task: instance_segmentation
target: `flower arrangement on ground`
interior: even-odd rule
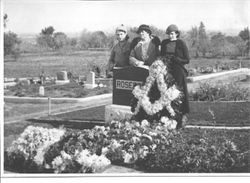
[[[151,122],[155,120],[160,120],[162,116],[166,116],[172,119],[178,119],[178,115],[180,114],[178,107],[181,102],[182,94],[180,90],[174,84],[171,76],[168,72],[167,67],[162,60],[158,59],[152,64],[149,69],[149,75],[146,79],[145,85],[141,86],[137,85],[133,91],[134,98],[132,101],[131,109],[134,114],[134,119],[140,121],[146,119]]]

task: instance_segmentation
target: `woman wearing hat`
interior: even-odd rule
[[[182,114],[180,118],[181,119],[177,119],[178,125],[177,123],[177,128],[181,128],[187,120],[187,115],[189,112],[189,108],[188,95],[186,78],[187,76],[187,71],[184,65],[189,63],[189,56],[188,49],[184,41],[180,39],[179,40],[180,33],[177,26],[173,24],[169,26],[168,27],[165,33],[169,35],[169,39],[166,39],[162,41],[161,46],[161,56],[165,57],[168,66],[169,72],[173,77],[175,81],[177,86],[183,91],[184,95],[184,97],[181,105],[180,108]]]
[[[113,76],[112,71],[114,67],[124,67],[129,66],[129,61],[130,47],[130,43],[128,40],[129,38],[127,34],[127,30],[125,26],[123,24],[116,28],[116,37],[118,42],[112,49],[108,64],[107,75],[109,76]]]
[[[131,51],[129,59],[131,65],[136,66],[148,65],[149,66],[154,62],[159,55],[159,49],[160,41],[158,37],[150,35],[152,34],[152,32],[149,26],[144,24],[143,24],[141,25],[140,25],[137,31],[137,34],[139,34],[139,37],[136,38],[132,41],[131,46]]]

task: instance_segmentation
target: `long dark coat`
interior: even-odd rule
[[[186,46],[185,42],[180,39],[177,39],[174,43],[168,39],[166,39],[162,41],[161,46],[161,56],[170,58],[169,68],[170,66],[169,71],[172,75],[178,87],[183,91],[184,95],[183,102],[181,106],[181,110],[182,114],[184,114],[189,113],[189,109],[188,94],[186,76],[187,78],[187,71],[184,65],[189,63],[190,60],[187,46]],[[174,48],[170,49],[168,45],[169,44],[175,45],[174,46]]]

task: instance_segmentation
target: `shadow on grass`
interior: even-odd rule
[[[60,118],[56,118],[52,119],[28,119],[27,121],[31,122],[33,124],[47,124],[53,126],[55,128],[61,127],[74,129],[78,129],[82,130],[85,129],[89,129],[93,128],[93,127],[98,125],[99,126],[103,126],[106,124],[102,121],[92,120],[85,121],[79,120],[72,120]]]

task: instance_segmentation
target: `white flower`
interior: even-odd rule
[[[126,152],[123,158],[124,158],[124,163],[131,163],[132,161],[133,156],[129,153]]]
[[[146,134],[144,134],[141,136],[151,141],[153,140],[152,137]]]
[[[52,162],[52,168],[56,170],[53,172],[58,173],[59,173],[65,170],[66,166],[65,168],[64,162],[61,156],[57,156]]]
[[[72,159],[71,155],[67,154],[65,151],[61,151],[61,155],[63,159]]]
[[[25,159],[32,159],[38,164],[42,164],[43,160],[43,156],[45,152],[46,149],[52,144],[60,140],[61,136],[65,133],[65,129],[49,129],[41,127],[28,126],[20,136],[18,139],[13,142],[11,147],[6,150],[9,152],[14,152],[14,151],[23,153]]]
[[[95,155],[92,155],[92,162],[93,160],[91,168],[95,171],[98,171],[102,169],[111,164],[110,160],[108,159],[103,155],[99,156]]]
[[[160,121],[165,124],[169,121],[169,118],[165,116],[162,116]]]
[[[169,130],[171,130],[176,129],[177,123],[175,120],[167,120],[169,121],[165,122],[164,126]]]
[[[157,133],[153,132],[150,131],[149,134],[151,136],[157,136]]]
[[[112,140],[110,145],[111,147],[111,149],[115,149],[121,146],[118,142],[117,140],[113,139]]]
[[[41,148],[37,150],[37,153],[35,157],[34,156],[34,161],[37,163],[35,164],[42,165],[44,160],[44,156],[45,152],[44,153],[43,148],[42,150]]]
[[[154,151],[156,149],[157,145],[155,144],[153,144],[149,147]]]
[[[142,127],[148,127],[149,126],[149,122],[145,119],[143,121],[142,119],[141,126]]]
[[[137,137],[132,137],[131,141],[132,139],[132,143],[134,143],[134,144],[140,141],[141,140]]]
[[[109,149],[107,147],[103,147],[102,150],[102,154],[105,155],[106,155]]]
[[[99,126],[97,125],[93,128],[96,130],[105,131],[105,127],[103,126]]]

